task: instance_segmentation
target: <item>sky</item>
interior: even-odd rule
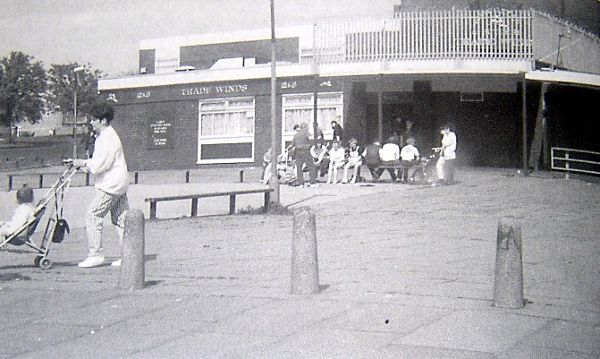
[[[80,63],[87,64],[109,76],[117,76],[136,72],[138,64],[138,49],[140,40],[145,39],[271,27],[269,0],[0,0],[0,57],[8,56],[11,51],[21,51],[42,62],[47,69],[52,64]],[[336,17],[392,16],[395,0],[275,0],[276,26],[310,24],[316,19]]]

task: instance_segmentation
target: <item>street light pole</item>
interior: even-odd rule
[[[275,25],[274,0],[270,0],[271,35],[271,168],[272,174],[269,182],[271,187],[273,190],[271,197],[271,201],[277,204],[280,204],[280,190],[277,167],[278,158],[277,143],[277,122],[276,99],[276,48]]]
[[[74,140],[73,145],[73,159],[77,159],[77,103],[77,99],[78,77],[78,73],[84,70],[84,66],[79,66],[73,69],[75,79],[74,84],[74,96],[73,111],[74,115],[73,124],[73,136]]]

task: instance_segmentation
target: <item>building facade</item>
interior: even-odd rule
[[[140,76],[100,80],[99,90],[118,104],[115,125],[120,129],[131,169],[189,168],[206,165],[261,164],[263,154],[270,147],[272,120],[277,130],[278,153],[292,139],[294,124],[307,123],[312,130],[314,118],[328,140],[333,135],[329,123],[335,119],[343,125],[346,138],[355,137],[363,144],[400,133],[406,120],[412,120],[418,147],[425,153],[439,142],[438,127],[452,122],[459,137],[459,161],[464,164],[515,167],[524,161],[535,133],[541,94],[546,100],[543,113],[553,119],[544,129],[545,144],[575,141],[588,147],[598,142],[590,132],[599,128],[595,121],[570,117],[593,105],[600,87],[600,39],[576,26],[534,10],[496,9],[397,11],[388,19],[362,19],[339,22],[329,21],[305,26],[277,28],[277,118],[270,119],[270,30],[261,30],[146,40],[140,44]],[[561,97],[568,97],[572,102],[565,103]]]

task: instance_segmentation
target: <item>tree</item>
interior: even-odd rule
[[[0,60],[0,109],[0,124],[7,126],[11,126],[17,123],[25,120],[35,123],[41,119],[45,108],[44,97],[47,89],[46,72],[41,62],[33,60],[34,58],[21,52],[11,52],[9,56],[5,57]]]
[[[73,116],[74,112],[74,95],[76,90],[77,98],[77,110],[78,116],[87,114],[92,103],[97,96],[97,88],[98,80],[101,76],[101,71],[97,70],[92,70],[90,65],[82,66],[76,63],[59,65],[53,64],[49,70],[49,89],[47,99],[50,110],[61,112],[67,116]]]

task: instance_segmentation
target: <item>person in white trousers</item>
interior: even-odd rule
[[[88,241],[88,257],[77,265],[82,268],[89,268],[103,265],[105,261],[102,251],[102,233],[104,217],[110,212],[112,223],[116,226],[120,243],[122,243],[124,231],[125,216],[129,207],[127,193],[129,182],[128,171],[122,145],[119,136],[111,125],[114,115],[114,107],[108,102],[98,102],[93,105],[90,112],[92,117],[90,122],[97,135],[93,156],[88,159],[76,159],[72,161],[73,166],[93,174],[95,178],[95,196],[85,215],[86,230]],[[121,266],[121,259],[112,262],[111,266]]]
[[[444,185],[451,184],[453,181],[453,171],[454,161],[456,158],[457,139],[455,134],[449,125],[445,125],[439,129],[442,136],[441,147],[435,149],[441,153],[436,165],[438,180],[437,184]]]

